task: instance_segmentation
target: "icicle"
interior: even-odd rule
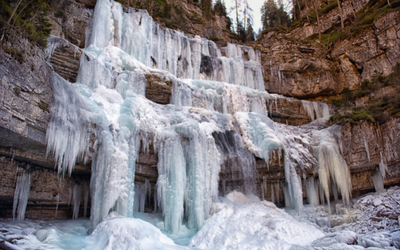
[[[263,175],[263,180],[261,184],[261,190],[262,200],[265,200],[265,194],[267,191],[267,186],[265,185],[267,185],[266,181],[266,177],[264,176]]]
[[[14,160],[15,153],[15,149],[11,148],[10,151],[11,149],[12,155],[11,162],[15,161]]]
[[[380,157],[381,159],[379,163],[379,169],[383,180],[387,179],[386,178],[386,173],[388,170],[386,162],[385,163],[384,158],[382,154],[382,151],[380,151]]]
[[[72,200],[72,190],[74,189],[70,188],[67,190],[69,191],[68,200],[68,209],[70,205]]]
[[[60,196],[58,193],[56,196],[56,206],[55,219],[57,219],[58,210],[60,198]]]
[[[15,188],[13,204],[13,219],[22,220],[24,220],[25,216],[26,209],[29,197],[30,188],[31,182],[31,175],[30,171],[23,168],[18,168],[17,171],[16,187]]]
[[[280,194],[279,190],[280,192],[279,186],[279,182],[278,182],[276,183],[275,184],[275,192],[276,192],[275,196],[276,198],[276,202],[277,206],[279,205],[280,201]]]
[[[309,177],[307,180],[306,184],[307,192],[307,197],[308,203],[314,206],[316,206],[320,204],[319,199],[319,188],[316,184],[314,180],[314,177]]]
[[[302,103],[303,107],[311,121],[313,121],[316,119],[321,119],[321,118],[325,119],[329,118],[330,114],[329,113],[329,108],[327,104],[326,103],[318,102],[313,102],[302,100]]]
[[[271,183],[271,202],[274,203],[275,203],[274,188],[273,183]]]
[[[373,175],[372,178],[375,189],[375,191],[380,193],[385,191],[384,184],[384,180],[380,171],[376,171]]]
[[[87,218],[87,211],[89,199],[90,189],[89,190],[89,185],[85,184],[84,197],[84,213],[83,217],[86,218]]]
[[[157,184],[156,187],[154,189],[154,195],[153,193],[154,199],[154,208],[153,212],[157,212],[158,211],[158,207],[157,194]]]
[[[339,148],[336,142],[335,137],[332,133],[337,133],[339,130],[336,125],[319,131],[314,131],[313,136],[316,145],[314,148],[314,153],[318,160],[319,169],[318,169],[320,185],[324,188],[323,189],[329,206],[330,190],[330,182],[331,180],[335,183],[341,194],[343,201],[348,206],[350,202],[351,191],[352,187],[351,183],[350,172],[348,167],[340,152]]]
[[[369,149],[368,145],[368,141],[365,135],[365,132],[363,137],[364,141],[364,145],[368,161],[371,162]]]
[[[80,206],[81,198],[81,194],[82,188],[80,184],[75,184],[73,192],[73,214],[72,219],[77,219],[79,216]]]
[[[157,143],[153,144],[157,146],[159,160],[157,164],[159,176],[157,182],[157,197],[158,203],[163,212],[164,218],[164,226],[166,231],[175,234],[179,232],[184,211],[184,192],[186,184],[186,169],[182,146],[179,142],[180,139],[176,133],[172,131],[166,131],[157,135]]]
[[[288,187],[286,183],[283,187],[284,199],[285,203],[285,207],[289,208],[290,206],[291,208],[291,204],[289,194]]]

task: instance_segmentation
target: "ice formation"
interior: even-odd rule
[[[337,187],[341,193],[341,196],[345,204],[349,204],[350,202],[352,186],[351,181],[350,171],[344,159],[341,154],[338,144],[335,138],[334,134],[340,132],[338,125],[335,125],[330,127],[313,133],[313,138],[319,143],[314,146],[314,154],[316,155],[318,162],[318,173],[320,184],[325,194],[326,199],[329,205],[330,195],[330,190]],[[332,181],[334,185],[330,185]]]
[[[264,92],[259,53],[248,47],[230,44],[220,50],[213,42],[197,37],[187,37],[183,33],[160,27],[145,11],[130,9],[125,13],[117,2],[105,0],[99,0],[95,8],[92,28],[88,33],[87,46],[82,57],[77,83],[70,84],[54,73],[51,80],[54,87],[54,99],[52,107],[52,116],[47,135],[49,154],[54,153],[60,173],[70,172],[77,161],[92,159],[91,197],[91,219],[93,229],[113,211],[131,218],[134,211],[144,211],[147,196],[151,191],[148,185],[134,187],[135,165],[141,143],[145,149],[151,144],[158,156],[158,178],[155,192],[156,208],[163,212],[166,231],[178,233],[184,218],[190,228],[201,228],[207,218],[213,201],[217,201],[220,165],[223,161],[232,168],[231,172],[239,171],[243,182],[241,190],[247,194],[257,193],[255,159],[252,153],[269,164],[272,154],[278,155],[285,167],[287,205],[295,207],[300,214],[303,202],[302,183],[302,173],[307,169],[317,168],[320,173],[320,182],[328,201],[330,181],[337,185],[344,199],[349,200],[349,179],[347,167],[329,130],[322,130],[316,125],[297,129],[281,124],[277,124],[268,118],[274,107],[278,109],[277,100],[282,97]],[[159,105],[144,98],[149,74],[172,83],[171,105]],[[327,104],[303,101],[303,106],[311,120],[329,117],[329,110]],[[313,203],[318,204],[317,185],[307,191]],[[222,195],[238,187],[227,187],[223,185]],[[270,184],[271,193],[274,198],[274,187]]]
[[[329,108],[327,104],[320,102],[313,102],[302,100],[302,104],[304,109],[311,120],[313,121],[316,119],[325,118],[329,117]]]
[[[31,182],[31,173],[23,168],[19,168],[18,170],[17,168],[17,178],[15,190],[14,194],[13,209],[12,214],[13,212],[13,219],[22,220],[25,218],[25,213],[28,202],[30,188]]]

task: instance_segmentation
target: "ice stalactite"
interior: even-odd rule
[[[150,183],[148,179],[145,179],[145,182],[141,184],[137,185],[135,185],[135,192],[134,205],[134,209],[132,209],[136,212],[145,212],[145,208],[146,200],[149,201],[151,197],[151,187]]]
[[[84,188],[84,212],[83,217],[86,218],[87,218],[87,212],[89,200],[90,191],[89,186],[86,182]]]
[[[283,144],[277,136],[273,128],[274,124],[272,120],[264,116],[253,113],[236,112],[234,116],[238,122],[240,128],[243,135],[243,139],[245,144],[249,150],[251,152],[256,156],[265,160],[266,163],[269,164],[269,160],[271,156],[273,150],[279,151],[284,149]]]
[[[60,196],[58,193],[56,196],[56,206],[55,219],[57,219],[58,210],[60,198]]]
[[[383,192],[385,191],[384,184],[384,180],[380,171],[377,171],[373,174],[372,178],[376,193],[377,192]]]
[[[261,186],[261,200],[265,200],[266,197],[265,196],[267,193],[267,180],[265,176],[263,176],[263,180]]]
[[[387,164],[382,153],[382,151],[380,151],[380,157],[379,168],[381,175],[384,181],[386,178],[386,174],[388,170],[387,165]]]
[[[280,184],[281,183],[277,182],[275,184],[275,195],[276,203],[279,204],[280,202]]]
[[[370,153],[368,143],[368,139],[365,132],[364,131],[363,136],[364,146],[366,153],[368,161],[369,162],[371,162],[370,155]]]
[[[24,220],[25,216],[26,209],[28,202],[31,183],[31,172],[27,169],[22,168],[18,168],[17,170],[16,185],[14,194],[13,207],[12,214],[13,212],[13,219],[22,220]]]
[[[285,176],[287,184],[287,202],[289,206],[295,207],[299,214],[302,210],[302,195],[301,180],[296,170],[296,162],[293,158],[294,155],[290,155],[293,150],[286,142],[286,138],[283,142],[279,137],[284,137],[282,133],[275,130],[275,125],[273,121],[266,117],[255,113],[248,113],[239,112],[235,113],[236,120],[237,120],[242,133],[244,142],[247,148],[256,156],[263,159],[268,165],[273,151],[278,153],[280,160],[282,152],[284,153],[284,162]]]
[[[318,102],[313,102],[302,100],[302,103],[303,107],[307,114],[309,118],[313,121],[316,119],[324,118],[328,118],[330,116],[329,112],[329,108],[327,104],[326,103]]]
[[[307,180],[306,185],[307,195],[307,199],[308,203],[313,205],[316,206],[320,204],[319,198],[320,200],[319,191],[319,186],[318,182],[315,181],[314,177],[309,177]]]
[[[47,145],[47,155],[53,152],[57,163],[57,168],[59,173],[63,173],[68,172],[70,175],[75,164],[77,159],[84,159],[86,150],[89,143],[89,132],[88,123],[90,114],[90,110],[87,110],[88,106],[83,99],[78,96],[75,89],[65,80],[53,72],[50,80],[54,88],[52,106],[51,110],[52,116],[46,133]]]
[[[234,190],[238,190],[246,194],[254,194],[256,190],[255,183],[256,185],[256,164],[254,156],[247,150],[239,134],[236,130],[237,129],[223,133],[216,133],[213,135],[219,152],[221,155],[221,160],[225,170],[225,174],[224,178],[225,184],[221,191],[221,195],[225,195]]]
[[[92,175],[91,186],[92,198],[91,215],[93,227],[107,216],[110,209],[118,210],[124,215],[128,215],[128,200],[133,194],[127,191],[133,177],[134,165],[136,161],[136,153],[137,144],[127,128],[119,124],[119,107],[123,100],[119,93],[114,90],[108,90],[101,86],[93,90],[84,85],[78,84],[72,85],[54,73],[51,78],[54,89],[54,95],[52,109],[52,117],[46,134],[48,141],[48,152],[54,152],[59,172],[65,173],[67,169],[70,174],[77,159],[92,157]],[[91,153],[88,148],[93,148],[98,154]]]
[[[182,146],[179,142],[180,139],[178,135],[175,131],[162,131],[162,133],[158,134],[157,138],[159,142],[156,149],[158,152],[159,160],[157,165],[159,176],[157,182],[157,193],[159,206],[162,210],[165,218],[164,222],[166,231],[173,233],[178,233],[179,231],[184,213],[184,192],[186,184],[186,176],[185,159],[184,159]]]
[[[75,219],[77,219],[79,216],[80,207],[81,199],[82,186],[79,184],[75,184],[73,191],[73,214],[72,218]]]
[[[348,205],[350,201],[352,186],[351,181],[350,172],[345,160],[341,154],[336,140],[334,134],[340,131],[338,124],[328,128],[313,132],[314,146],[314,154],[318,161],[318,170],[319,180],[328,203],[329,204],[331,185],[332,180],[340,192],[344,203]]]

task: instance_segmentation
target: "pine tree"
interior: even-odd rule
[[[201,4],[204,16],[207,18],[210,18],[211,17],[212,5],[212,0],[201,0]]]
[[[274,0],[268,0],[264,2],[264,3],[261,10],[262,14],[262,22],[263,28],[264,30],[281,26],[287,27],[290,26],[290,21],[291,23],[290,17],[284,9],[283,3],[281,1],[278,8]]]

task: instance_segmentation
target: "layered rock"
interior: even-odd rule
[[[393,71],[393,67],[400,61],[400,37],[398,33],[400,28],[400,11],[393,11],[377,20],[374,24],[373,29],[365,30],[362,34],[355,38],[351,39],[346,39],[335,44],[334,45],[330,53],[331,57],[341,65],[342,71],[348,65],[355,69],[345,75],[345,80],[351,80],[355,79],[359,81],[372,78],[377,71],[385,75],[387,75]]]
[[[286,39],[281,34],[270,33],[264,36],[257,47],[262,53],[262,62],[265,87],[268,92],[291,96],[298,98],[311,98],[323,95],[332,95],[340,92],[343,87],[339,80],[339,68],[337,64],[325,58],[326,50],[321,46],[317,44],[305,44],[299,41]]]
[[[55,36],[65,38],[73,44],[81,48],[85,48],[86,31],[93,13],[93,9],[96,3],[96,0],[75,0],[71,1],[50,1],[51,10],[49,14],[49,19],[52,25],[52,29],[51,34]]]
[[[362,80],[370,79],[374,76],[376,71],[386,75],[393,72],[393,67],[399,62],[400,42],[398,33],[400,22],[398,9],[380,17],[371,28],[366,29],[354,37],[350,36],[335,42],[327,48],[317,43],[308,43],[303,41],[318,33],[315,30],[316,24],[296,29],[286,34],[271,32],[262,37],[257,46],[262,52],[262,64],[264,68],[264,78],[267,91],[303,99],[327,97],[340,94],[343,88],[357,89]],[[338,8],[321,17],[322,26],[328,30],[333,25],[332,18],[338,15]],[[345,4],[351,1],[345,1],[343,7],[348,17],[350,7]],[[361,8],[365,2],[358,2],[356,10]]]
[[[307,21],[299,27],[294,29],[291,33],[295,38],[305,38],[319,33],[319,28],[322,34],[333,26],[340,24],[340,11],[338,7],[336,7],[324,15],[320,15],[320,28],[316,22],[311,23]],[[343,19],[345,23],[349,19],[354,19],[355,13],[361,10],[370,0],[345,0],[341,1],[342,13]],[[314,12],[313,8],[309,8],[308,9],[306,5],[304,10],[302,10],[303,19],[305,19],[305,16],[312,14]],[[324,6],[323,4],[326,4],[326,1],[318,1],[320,8]],[[309,18],[306,19],[309,20]]]

